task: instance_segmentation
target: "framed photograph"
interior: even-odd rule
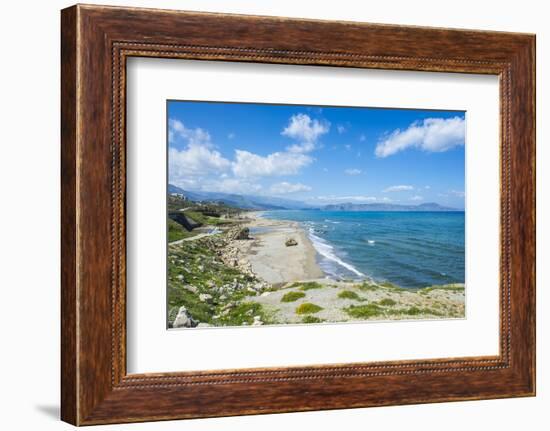
[[[62,10],[62,401],[62,420],[83,425],[526,396],[535,395],[535,39],[534,35],[81,5]]]

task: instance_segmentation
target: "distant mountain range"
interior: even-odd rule
[[[186,191],[174,185],[168,184],[168,193],[179,193],[193,201],[212,201],[221,202],[225,204],[245,209],[271,210],[282,209],[311,209],[311,206],[303,202],[281,198],[274,197],[233,194],[218,192],[194,192]]]
[[[227,205],[245,209],[270,210],[285,209],[317,209],[335,211],[416,211],[420,212],[437,211],[461,211],[457,209],[443,206],[436,203],[424,203],[417,205],[408,205],[381,203],[368,203],[364,204],[348,203],[332,204],[321,206],[315,206],[299,201],[275,197],[246,195],[217,192],[195,192],[187,191],[169,183],[168,188],[168,193],[177,193],[182,195],[192,201],[210,201],[221,202]]]
[[[322,209],[333,211],[406,211],[429,212],[461,211],[455,208],[447,207],[434,203],[424,203],[416,205],[389,204],[387,203],[369,203],[365,204],[344,203],[340,204],[325,205]]]

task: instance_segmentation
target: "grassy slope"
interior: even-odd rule
[[[242,273],[237,269],[226,266],[211,248],[208,241],[200,239],[195,241],[190,241],[169,247],[168,260],[168,289],[169,321],[173,321],[180,306],[185,306],[193,318],[201,322],[219,326],[252,324],[255,316],[260,316],[264,324],[272,321],[260,304],[250,302],[246,299],[257,294],[248,288],[258,283],[256,279]],[[200,294],[212,295],[210,299],[201,301]]]

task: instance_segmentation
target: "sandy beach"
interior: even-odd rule
[[[367,278],[358,280],[336,280],[324,274],[317,262],[317,253],[306,232],[297,221],[267,219],[256,212],[245,212],[223,219],[220,229],[208,228],[203,234],[170,243],[169,251],[169,292],[171,304],[167,323],[174,328],[187,327],[228,326],[338,322],[374,320],[391,320],[463,318],[465,311],[464,285],[459,283],[424,287],[419,289],[405,289],[388,282],[378,282]]]
[[[316,261],[316,252],[306,233],[297,222],[265,219],[261,218],[258,213],[251,213],[246,215],[250,220],[244,226],[250,228],[250,237],[254,239],[249,244],[245,244],[242,251],[246,253],[246,257],[250,263],[252,271],[260,278],[270,284],[282,284],[294,281],[322,278],[324,274]],[[293,239],[298,243],[292,247],[284,245],[288,239]]]

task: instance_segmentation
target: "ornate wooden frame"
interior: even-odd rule
[[[263,17],[78,5],[62,11],[61,43],[62,47],[62,328],[62,385],[61,419],[77,425],[376,406],[535,395],[535,35]],[[493,357],[467,357],[430,360],[255,369],[127,375],[125,364],[125,64],[129,56],[138,56],[252,62],[492,74],[500,76],[501,136],[501,200],[500,355]]]

